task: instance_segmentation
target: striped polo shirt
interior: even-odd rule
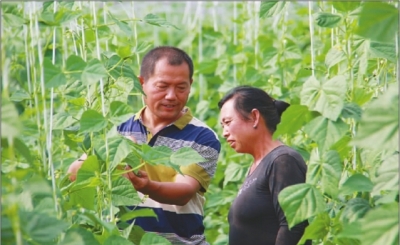
[[[143,107],[140,111],[127,121],[117,127],[118,132],[124,136],[133,136],[139,145],[147,143],[151,146],[166,146],[175,151],[183,147],[190,147],[197,151],[207,161],[192,164],[180,167],[181,172],[194,178],[201,184],[201,189],[186,205],[182,206],[165,204],[154,201],[150,198],[146,198],[143,203],[140,203],[136,209],[145,208],[152,208],[158,217],[158,221],[153,217],[139,217],[135,219],[135,223],[148,232],[154,232],[166,238],[173,244],[209,244],[205,241],[203,219],[203,207],[205,200],[204,193],[208,188],[211,179],[214,175],[220,149],[220,143],[215,132],[204,123],[192,116],[189,108],[184,107],[184,113],[178,120],[162,129],[153,136],[143,124],[141,118],[142,113],[146,107]],[[174,182],[175,177],[178,173],[172,168],[162,165],[155,165],[145,164],[142,170],[146,171],[151,180],[163,182]],[[138,192],[140,198],[143,198],[143,194]]]

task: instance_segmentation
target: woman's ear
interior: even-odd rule
[[[252,109],[251,114],[251,118],[253,121],[253,128],[257,128],[257,127],[260,122],[260,117],[261,117],[260,113],[258,109]]]

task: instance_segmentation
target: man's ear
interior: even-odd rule
[[[193,81],[193,79],[190,79],[190,85],[192,85]]]
[[[141,85],[143,86],[144,82],[144,78],[143,77],[139,75],[140,76],[137,76]]]

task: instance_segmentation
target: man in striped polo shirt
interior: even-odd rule
[[[154,166],[147,164],[136,175],[131,172],[125,176],[129,179],[141,197],[149,195],[137,208],[152,208],[158,216],[158,220],[153,217],[140,217],[135,219],[135,225],[142,227],[145,231],[154,232],[166,238],[173,244],[207,244],[204,234],[203,215],[204,195],[215,172],[217,160],[220,150],[220,143],[216,134],[204,123],[194,117],[186,106],[192,82],[193,70],[193,63],[190,57],[183,51],[175,47],[163,46],[152,49],[144,56],[141,67],[139,79],[144,92],[145,107],[130,119],[116,128],[120,134],[133,140],[140,144],[148,144],[152,146],[166,146],[175,151],[183,147],[191,147],[207,160],[179,168],[183,174],[183,176],[171,168],[161,165]]]

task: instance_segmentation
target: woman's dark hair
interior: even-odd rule
[[[189,68],[189,78],[192,79],[193,73],[193,62],[187,53],[180,49],[175,47],[169,46],[159,46],[149,51],[143,58],[140,70],[140,75],[146,80],[152,75],[154,74],[155,65],[157,61],[158,61],[162,58],[166,57],[169,65],[176,66],[180,66],[183,62],[187,64]]]
[[[253,87],[244,85],[236,87],[229,91],[218,103],[219,109],[230,99],[234,99],[234,108],[237,110],[244,120],[250,120],[249,115],[253,109],[257,109],[260,113],[264,120],[268,129],[272,133],[276,130],[277,126],[280,122],[281,114],[291,105],[283,101],[275,100],[264,91],[258,88]]]

